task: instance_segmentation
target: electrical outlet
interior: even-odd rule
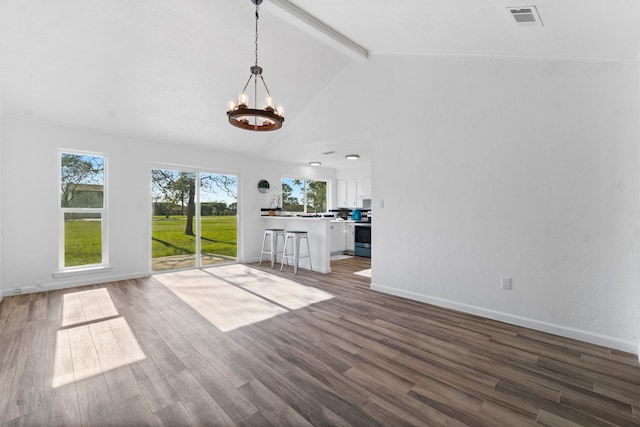
[[[502,276],[501,279],[500,285],[501,289],[506,290],[511,290],[512,288],[512,280],[510,277],[506,277]]]

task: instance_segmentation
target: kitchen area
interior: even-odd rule
[[[371,258],[371,219],[370,200],[365,200],[363,209],[340,209],[337,217],[331,221],[330,230],[330,237],[331,245],[330,247],[331,255],[338,255],[342,254],[359,256]]]
[[[371,247],[372,206],[371,202],[372,186],[371,176],[364,175],[360,177],[353,177],[337,178],[336,183],[336,203],[340,213],[332,224],[335,228],[332,235],[332,243],[331,254],[341,253],[371,258]],[[343,232],[345,237],[345,243],[343,247],[340,243],[340,236]],[[345,221],[343,226],[340,221]],[[344,225],[344,233],[342,229]]]
[[[263,209],[262,215],[265,228],[279,228],[287,230],[302,230],[308,232],[309,237],[308,241],[311,254],[310,258],[300,260],[300,268],[312,268],[314,272],[327,273],[331,271],[331,260],[339,260],[355,256],[357,257],[372,258],[372,224],[371,177],[362,177],[348,178],[339,178],[332,182],[329,201],[332,208],[320,213],[293,213],[282,211]],[[306,251],[306,247],[301,250]]]

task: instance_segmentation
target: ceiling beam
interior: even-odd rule
[[[369,51],[352,40],[332,28],[292,3],[288,0],[268,0],[261,5],[266,8],[286,21],[328,44],[334,48],[356,59],[361,60],[367,59],[369,55]]]

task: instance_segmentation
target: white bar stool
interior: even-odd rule
[[[271,262],[271,267],[272,269],[277,261],[277,253],[283,253],[283,251],[278,251],[278,236],[281,236],[284,241],[284,229],[280,228],[267,228],[264,230],[264,234],[260,262],[260,266],[263,260],[263,255],[268,254]]]
[[[287,231],[285,237],[285,241],[282,254],[281,272],[283,268],[285,260],[286,260],[288,266],[288,260],[292,258],[294,269],[294,274],[297,274],[298,265],[300,258],[309,258],[310,271],[314,271],[312,269],[308,235],[308,231]],[[305,239],[307,246],[307,255],[300,255],[300,239]],[[287,254],[287,246],[290,238],[292,239],[293,247],[293,254]]]

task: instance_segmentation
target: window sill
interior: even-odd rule
[[[53,273],[53,277],[56,278],[94,274],[108,272],[112,270],[112,266],[94,266],[96,267],[79,268],[75,269],[71,269],[55,272]]]

